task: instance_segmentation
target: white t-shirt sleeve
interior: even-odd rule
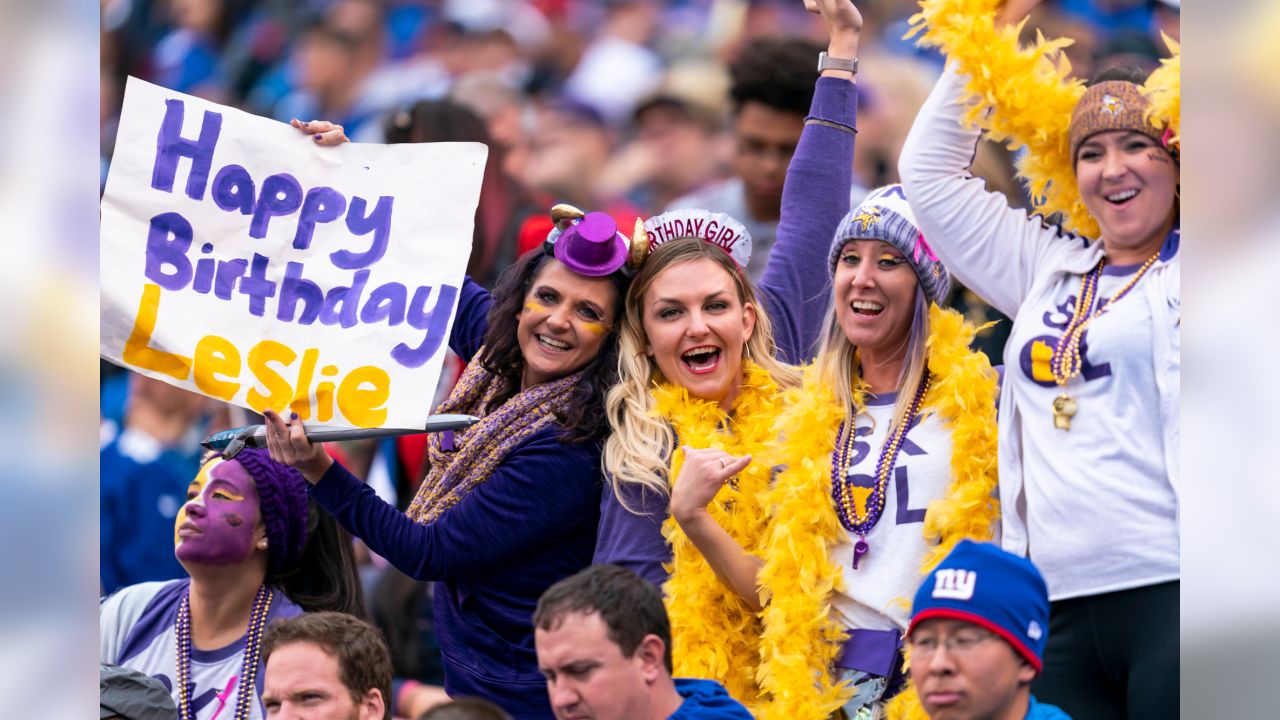
[[[899,170],[907,196],[924,237],[954,277],[1011,318],[1029,294],[1038,268],[1054,261],[1050,256],[1082,244],[1020,209],[1011,208],[1004,196],[987,190],[984,181],[969,172],[981,131],[961,124],[967,109],[961,101],[965,79],[949,65],[919,112],[900,155]]]
[[[100,607],[100,663],[118,664],[125,641],[130,631],[137,623],[149,602],[168,581],[159,581],[138,584],[123,588],[102,600]]]

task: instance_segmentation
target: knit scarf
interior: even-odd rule
[[[760,642],[759,688],[768,699],[758,716],[766,720],[791,720],[828,717],[848,700],[850,689],[832,677],[831,669],[845,637],[845,629],[830,613],[830,596],[843,588],[843,574],[827,553],[844,535],[830,496],[830,472],[837,431],[846,414],[833,389],[822,382],[813,366],[805,370],[801,387],[787,393],[777,425],[781,438],[778,459],[784,466],[765,500],[772,521],[763,549],[764,565],[758,577],[767,599]],[[922,575],[930,571],[962,539],[990,540],[999,517],[996,489],[996,376],[985,356],[968,348],[978,329],[966,323],[958,312],[930,307],[931,332],[927,342],[928,368],[934,381],[923,402],[922,414],[937,413],[951,433],[953,443],[950,491],[928,504],[924,534],[936,545],[921,562]],[[913,701],[919,705],[914,688],[909,685],[890,707]],[[863,391],[855,388],[855,405],[863,408]]]
[[[675,676],[714,679],[725,685],[730,695],[751,707],[758,703],[758,691],[755,679],[761,627],[756,614],[732,590],[725,586],[673,518],[666,519],[662,530],[673,551],[671,574],[663,588],[671,624]],[[764,457],[775,436],[772,425],[778,410],[779,389],[767,371],[749,362],[744,364],[744,380],[730,416],[717,403],[690,397],[686,389],[663,384],[653,391],[657,414],[671,424],[679,444],[699,449],[716,448],[737,456],[752,454],[752,464],[722,488],[708,508],[711,517],[741,545],[753,554],[766,532],[767,520],[762,501],[769,484],[771,463]],[[677,447],[672,456],[667,481],[673,485],[683,463],[683,451]]]
[[[570,404],[574,387],[582,376],[580,372],[522,390],[492,411],[486,412],[506,381],[483,368],[478,359],[485,351],[481,348],[466,369],[448,397],[437,409],[437,413],[455,413],[481,416],[481,422],[452,434],[439,433],[429,436],[428,447],[429,471],[405,514],[420,524],[430,524],[478,485],[486,481],[508,454],[536,433],[557,423]]]

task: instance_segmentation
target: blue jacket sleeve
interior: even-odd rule
[[[482,574],[494,567],[539,551],[574,529],[570,518],[595,518],[599,481],[598,461],[587,446],[560,444],[552,431],[543,431],[510,453],[490,477],[429,525],[419,524],[377,496],[373,490],[336,462],[311,490],[312,495],[340,524],[407,575],[419,580],[445,580]]]
[[[468,276],[464,280],[449,343],[450,349],[468,363],[483,344],[485,334],[487,330],[492,300],[489,292]]]
[[[841,78],[820,77],[817,81],[808,121],[814,119],[843,126],[846,130],[819,123],[807,123],[787,171],[776,242],[758,290],[772,323],[780,359],[792,364],[801,364],[812,359],[830,299],[829,248],[838,225],[849,209],[854,143],[853,129],[856,125],[857,85]]]

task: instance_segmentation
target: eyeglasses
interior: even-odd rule
[[[914,657],[922,658],[932,656],[937,650],[939,646],[945,646],[949,655],[962,656],[969,654],[984,642],[997,637],[992,633],[975,628],[960,630],[940,640],[937,636],[913,634],[908,641]]]

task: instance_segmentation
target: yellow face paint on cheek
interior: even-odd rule
[[[221,458],[215,458],[202,466],[192,483],[188,487],[188,495],[194,490],[197,496],[202,494],[210,479],[210,474],[215,467],[225,461]],[[186,520],[185,502],[176,515],[174,530],[174,542],[175,546],[179,544],[178,530]]]
[[[589,332],[596,335],[602,335],[610,331],[610,327],[602,323],[590,322],[583,321],[582,327]]]
[[[529,312],[548,312],[551,308],[549,306],[535,299],[529,299],[524,306],[525,310]]]

